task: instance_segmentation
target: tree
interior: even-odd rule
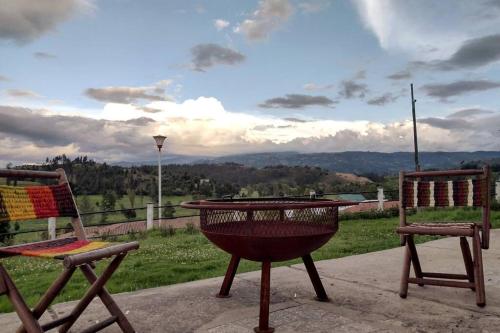
[[[90,213],[95,211],[93,206],[87,195],[83,195],[85,196],[82,196],[80,201],[78,205],[80,209],[81,213]],[[90,224],[92,221],[94,216],[92,215],[83,215],[81,216],[82,220],[82,223],[85,225]]]
[[[115,191],[106,191],[103,195],[102,204],[101,206],[104,211],[114,210],[115,209],[116,201],[117,200],[116,195],[114,192]]]
[[[167,201],[166,204],[166,205],[163,210],[163,217],[168,218],[173,218],[175,213],[175,209],[172,205],[171,201]]]

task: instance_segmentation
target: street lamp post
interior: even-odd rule
[[[161,182],[161,150],[164,142],[167,136],[157,135],[153,137],[157,145],[158,151],[158,222],[158,226],[161,227],[161,205],[162,201]]]

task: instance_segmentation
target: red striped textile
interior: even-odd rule
[[[405,180],[403,183],[403,191],[402,195],[403,207],[428,207],[433,206],[437,207],[460,206],[472,206],[479,207],[483,205],[486,192],[486,184],[484,179],[474,179],[470,180],[436,181],[411,181]]]
[[[10,186],[0,186],[0,222],[17,221],[22,220],[48,218],[49,217],[77,217],[77,212],[71,192],[67,184],[61,184],[61,185],[41,186],[16,187]]]
[[[105,248],[113,244],[112,243],[100,241],[79,240],[76,238],[64,238],[51,241],[8,247],[4,248],[0,248],[0,254],[16,255],[40,257],[62,259],[66,256],[76,254],[88,252],[99,249]]]

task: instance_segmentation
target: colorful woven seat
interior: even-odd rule
[[[67,256],[77,254],[86,253],[94,250],[106,248],[115,245],[116,243],[97,241],[79,240],[76,238],[66,238],[62,239],[58,239],[53,241],[35,243],[31,244],[1,248],[0,253],[12,255],[16,255],[51,258],[58,259],[63,259]]]
[[[106,283],[120,265],[128,252],[138,249],[139,242],[113,243],[88,239],[66,176],[64,170],[59,169],[54,172],[4,169],[0,169],[0,177],[31,180],[39,178],[56,180],[59,184],[42,186],[10,186],[0,185],[0,223],[9,223],[14,221],[43,220],[54,217],[70,218],[75,237],[56,239],[28,244],[0,247],[0,259],[15,256],[25,256],[61,260],[64,270],[55,280],[34,308],[29,308],[6,269],[0,260],[0,296],[7,295],[22,323],[17,333],[41,333],[57,328],[59,333],[67,333],[95,297],[99,297],[111,316],[88,327],[84,332],[96,332],[116,323],[124,333],[135,333],[134,329],[126,317],[105,287]],[[73,310],[69,313],[52,321],[42,324],[39,320],[70,280],[76,270],[80,270],[90,286]],[[110,257],[110,261],[99,277],[94,270],[95,262]],[[37,275],[28,278],[36,279]]]

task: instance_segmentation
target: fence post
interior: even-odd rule
[[[379,211],[383,211],[384,209],[384,192],[383,187],[378,187],[377,190],[378,209]]]
[[[147,206],[147,222],[146,226],[147,230],[149,230],[153,229],[153,224],[154,208],[154,204],[152,203],[148,203]]]
[[[495,188],[496,200],[499,204],[500,202],[500,180],[497,180],[496,183],[496,190]]]
[[[52,240],[56,239],[56,219],[55,217],[52,217],[48,218],[48,237],[51,241]]]

